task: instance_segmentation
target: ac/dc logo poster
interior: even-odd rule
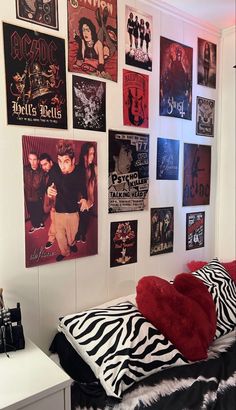
[[[183,190],[183,206],[206,205],[210,204],[210,189],[211,167],[211,146],[203,145],[192,144],[184,143],[184,167]]]
[[[124,125],[131,126],[135,126],[145,128],[149,128],[149,118],[148,114],[149,110],[149,76],[147,75],[123,69],[123,117]]]
[[[195,212],[191,213],[187,213],[186,216],[186,250],[190,250],[202,247],[204,247],[204,231],[205,225],[204,227],[205,219],[205,212]]]
[[[167,207],[165,208],[151,208],[151,231],[150,252],[150,256],[156,255],[164,253],[173,252],[174,227],[174,207]]]
[[[157,138],[157,167],[156,180],[178,180],[179,168],[179,140],[174,140],[162,138]]]
[[[33,0],[16,0],[16,14],[17,18],[23,20],[54,29],[58,29],[58,0],[39,0],[35,1]]]
[[[63,39],[37,32],[3,22],[5,62],[7,98],[7,106],[8,124],[12,124],[25,126],[58,128],[67,129],[66,77],[65,70],[65,44]]]
[[[22,149],[25,216],[25,255],[26,267],[30,267],[73,259],[97,254],[98,243],[97,236],[98,229],[97,224],[97,143],[92,141],[76,141],[44,137],[22,136]]]
[[[93,75],[114,81],[117,81],[117,41],[118,37],[117,30],[117,0],[108,0],[104,1],[92,0],[67,0],[68,10],[68,71]]]
[[[192,69],[193,49],[187,46],[169,39],[162,37],[160,39],[160,115],[165,116],[174,117],[191,120],[192,116]]]
[[[111,224],[111,228],[110,232],[111,236],[110,241],[111,245],[110,246],[110,267],[120,266],[137,262],[137,225],[138,223],[136,219],[132,221],[112,222]]]
[[[203,40],[205,39],[198,38],[198,84],[212,88],[216,88],[216,71],[217,53],[217,49],[216,44],[214,44],[209,41]]]
[[[73,84],[73,128],[84,129],[96,131],[106,131],[106,83],[104,82],[98,81],[77,76],[72,76]]]
[[[213,100],[197,96],[196,107],[196,134],[198,135],[210,137],[214,137],[214,119],[215,105],[215,101]]]

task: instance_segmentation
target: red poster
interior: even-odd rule
[[[149,76],[144,74],[139,73],[124,69],[123,72],[123,119],[124,125],[141,127],[144,128],[149,128],[149,118],[148,114],[149,106]]]

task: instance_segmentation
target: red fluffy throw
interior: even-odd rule
[[[154,276],[143,277],[138,283],[136,290],[136,299],[138,308],[143,315],[159,330],[164,334],[188,360],[194,361],[207,358],[207,351],[209,346],[213,340],[216,329],[216,314],[214,302],[204,283],[189,273],[183,273],[176,276],[173,285],[161,278]]]
[[[236,284],[236,260],[234,260],[230,262],[220,262],[222,266],[224,266],[225,269],[231,277]],[[191,272],[193,272],[199,269],[208,264],[208,262],[202,261],[194,261],[194,260],[188,263],[187,262],[187,267],[189,268]]]

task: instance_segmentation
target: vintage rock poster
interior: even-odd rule
[[[216,44],[212,43],[209,41],[199,38],[198,39],[198,64],[197,69],[198,71],[197,76],[197,80],[198,84],[212,88],[216,88],[216,74],[217,52],[217,48]]]
[[[67,123],[66,80],[65,67],[65,43],[63,39],[6,23],[3,23],[5,62],[7,98],[7,106],[8,124],[12,124],[26,126],[56,128],[67,129]]]
[[[111,222],[110,236],[111,234],[110,241],[110,267],[113,267],[125,265],[137,262],[137,227],[138,223],[136,219],[131,221]]]
[[[150,252],[150,256],[166,253],[173,252],[174,228],[174,207],[166,207],[164,208],[151,208],[151,231]]]
[[[125,26],[125,63],[129,65],[144,69],[152,72],[152,33],[153,29],[152,20],[152,16],[141,11],[135,8],[126,5],[125,12],[126,23]]]
[[[73,98],[73,128],[97,131],[106,131],[106,83],[104,82],[77,76],[72,76]]]
[[[139,211],[147,209],[148,203],[149,175],[149,134],[133,133],[119,131],[109,130],[109,186],[108,190],[109,206],[109,213],[132,211]]]
[[[210,99],[197,96],[196,105],[196,134],[198,135],[210,137],[214,137],[214,133],[215,111],[215,101]]]
[[[192,70],[193,50],[192,48],[161,36],[160,41],[160,115],[165,116],[174,117],[191,120],[192,116]]]
[[[204,240],[205,218],[205,212],[194,212],[190,213],[186,213],[186,250],[196,249],[197,248],[204,247]]]
[[[135,126],[145,128],[149,128],[149,76],[147,75],[135,72],[129,70],[123,69],[123,121],[124,125],[131,126]]]
[[[16,18],[40,25],[50,28],[58,30],[58,0],[16,0]]]
[[[114,81],[117,81],[117,41],[118,37],[117,28],[117,0],[96,1],[92,0],[67,0],[68,10],[68,71],[93,75]]]
[[[26,267],[42,265],[97,254],[98,245],[97,236],[98,229],[97,224],[97,143],[92,141],[80,141],[43,137],[26,136],[22,136],[22,148],[25,218],[25,259]]]
[[[170,139],[162,138],[157,138],[157,163],[156,180],[178,180],[179,170],[179,141]]]
[[[211,168],[211,146],[205,145],[201,145],[184,143],[184,166],[183,189],[183,206],[206,205],[210,204],[210,190]]]

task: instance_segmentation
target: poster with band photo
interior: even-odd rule
[[[16,0],[16,18],[33,23],[50,28],[58,30],[58,0],[36,0],[38,1],[30,0]]]
[[[179,141],[165,138],[157,138],[157,163],[156,180],[178,180],[179,168]]]
[[[198,69],[197,77],[197,81],[199,85],[201,85],[212,88],[216,89],[216,75],[217,53],[217,46],[213,43],[204,39],[198,38],[198,62],[197,71]]]
[[[137,227],[139,221],[135,220],[128,221],[114,222],[111,223],[110,236],[110,267],[120,266],[135,263],[137,262]]]
[[[192,212],[186,214],[186,250],[190,250],[198,248],[204,247],[204,241],[205,219],[205,212]]]
[[[197,96],[196,107],[196,134],[198,135],[210,137],[214,137],[214,133],[215,111],[215,101],[207,98]]]
[[[151,231],[150,252],[150,256],[166,253],[173,252],[174,228],[174,207],[164,207],[162,208],[151,208],[150,212],[151,220]]]

